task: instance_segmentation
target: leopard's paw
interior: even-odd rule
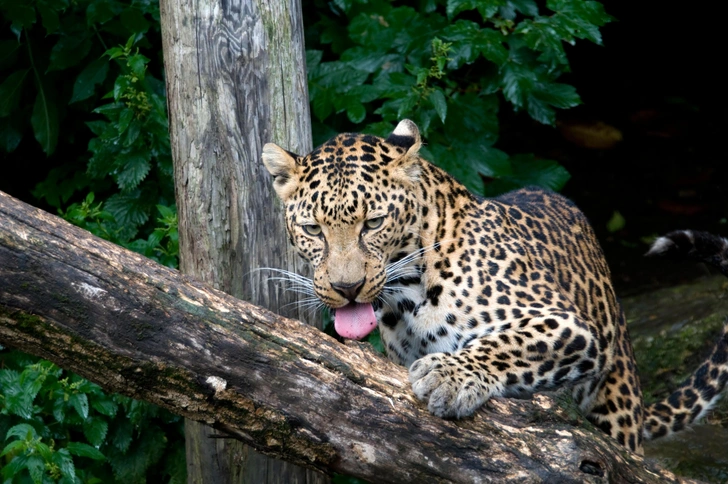
[[[440,417],[453,417],[458,418],[470,416],[491,396],[488,388],[475,373],[464,368],[461,362],[451,355],[440,353],[435,353],[426,356],[414,362],[409,370],[409,377],[414,393],[420,399],[428,402],[428,410],[433,414]]]

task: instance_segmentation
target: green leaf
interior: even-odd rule
[[[36,430],[29,424],[25,423],[21,423],[12,427],[7,431],[5,439],[9,439],[11,437],[16,437],[21,440],[24,440],[36,438],[37,436]]]
[[[114,417],[116,414],[118,409],[118,405],[110,398],[104,394],[104,395],[100,397],[98,396],[91,398],[90,403],[92,408],[103,415],[110,417]],[[162,205],[158,205],[159,208]]]
[[[108,430],[108,422],[102,418],[94,417],[90,417],[83,422],[83,433],[87,440],[94,446],[99,446],[104,443]]]
[[[126,108],[122,109],[119,117],[118,126],[118,130],[119,134],[123,134],[126,130],[134,117],[134,110],[130,108],[126,107]]]
[[[28,470],[30,476],[34,484],[42,484],[44,479],[45,471],[45,464],[44,459],[37,455],[31,455],[28,460],[26,466]]]
[[[25,440],[15,440],[8,443],[0,453],[0,457],[7,455],[5,454],[14,453],[19,451],[26,446]]]
[[[137,8],[131,7],[132,8],[126,7],[121,14],[121,24],[129,31],[135,33],[143,33],[147,32],[150,26],[149,21],[145,18],[143,13]]]
[[[113,435],[111,439],[113,446],[123,453],[127,452],[132,441],[134,428],[132,424],[127,420],[121,420],[113,430]]]
[[[447,103],[444,93],[439,89],[435,89],[429,94],[429,99],[436,111],[442,122],[445,123],[447,112]]]
[[[82,457],[87,457],[96,460],[105,460],[105,456],[97,449],[87,444],[78,442],[69,442],[66,447],[66,448],[70,454]]]
[[[138,54],[129,56],[127,60],[127,64],[130,68],[133,74],[140,80],[144,79],[146,69],[146,65],[150,62],[148,58],[140,54]]]
[[[58,29],[60,25],[58,11],[54,9],[43,3],[38,2],[37,6],[38,10],[41,16],[43,26],[46,31],[46,35],[54,34]]]
[[[177,213],[175,209],[173,207],[169,207],[164,205],[155,205],[158,210],[161,216],[166,219],[174,217],[176,217]]]
[[[47,71],[62,70],[77,64],[88,54],[91,48],[92,44],[89,38],[90,33],[84,30],[82,30],[72,35],[61,35],[59,39],[51,50],[50,57],[50,63]]]
[[[54,100],[50,99],[50,90],[46,89],[44,85],[41,85],[36,98],[31,118],[31,122],[36,140],[39,142],[46,155],[51,155],[54,151],[58,140],[59,124],[57,108]]]
[[[118,193],[109,197],[104,206],[105,209],[112,214],[121,225],[136,227],[146,222],[149,217],[149,213],[139,200],[141,194],[138,189],[125,193]]]
[[[366,115],[366,110],[364,106],[361,102],[355,101],[348,104],[346,110],[348,119],[355,124],[361,123],[365,119]]]
[[[102,83],[106,78],[109,68],[109,63],[106,59],[100,58],[88,64],[81,72],[78,76],[75,82],[71,99],[68,104],[87,99],[93,95],[95,90],[95,86]]]
[[[614,211],[611,218],[607,223],[607,229],[609,233],[614,233],[619,231],[624,228],[626,224],[626,220],[619,211]]]
[[[540,123],[552,126],[555,124],[555,112],[548,104],[537,97],[533,94],[528,94],[527,101],[527,111],[532,118]]]
[[[69,399],[69,403],[76,411],[81,418],[84,419],[88,418],[88,414],[89,408],[87,395],[83,393],[76,393],[71,395]]]
[[[119,8],[119,6],[114,6],[111,2],[104,0],[95,0],[90,2],[89,2],[86,13],[87,24],[90,26],[96,23],[103,24],[114,18],[115,14],[114,10]]]
[[[54,453],[52,459],[52,463],[56,464],[59,468],[63,477],[71,482],[75,482],[76,477],[75,468],[72,458],[70,454],[67,449],[63,448]]]
[[[27,467],[27,463],[29,459],[29,454],[23,454],[15,457],[6,465],[2,466],[2,474],[5,479],[5,482],[12,482],[12,480],[16,475],[20,475],[21,471]]]
[[[0,86],[0,117],[8,116],[18,105],[20,101],[20,96],[24,80],[30,69],[22,69],[14,72],[7,77]]]
[[[138,150],[122,155],[118,158],[118,162],[122,167],[116,178],[118,186],[121,190],[126,191],[136,188],[147,175],[151,167],[150,159],[152,154],[148,151]]]
[[[580,98],[573,86],[559,83],[549,83],[544,85],[534,92],[534,96],[543,101],[557,108],[566,109],[579,105],[581,102]]]

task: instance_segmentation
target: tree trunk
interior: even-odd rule
[[[376,482],[515,482],[524,483],[681,482],[671,474],[652,467],[585,422],[574,408],[543,394],[528,400],[494,398],[472,418],[454,422],[433,417],[411,394],[405,369],[370,351],[368,345],[353,343],[345,346],[314,328],[237,299],[94,236],[59,219],[0,193],[0,343],[46,358],[113,391],[155,403],[189,419],[205,422],[223,436],[233,436],[265,452],[320,471],[345,473]]]
[[[300,6],[298,0],[248,1],[184,0],[177,2],[161,1],[161,15],[168,97],[171,139],[179,220],[181,270],[229,294],[294,318],[301,319],[293,292],[285,293],[269,280],[270,273],[255,269],[273,266],[302,274],[306,269],[289,247],[281,214],[270,186],[263,178],[261,155],[263,143],[273,141],[301,152],[311,151],[311,135]],[[209,438],[213,431],[205,425],[186,421],[188,481],[196,483],[230,483],[327,482],[308,471],[259,455],[235,441]]]

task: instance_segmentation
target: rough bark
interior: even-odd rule
[[[376,482],[679,482],[671,473],[645,466],[643,461],[584,423],[578,413],[547,395],[537,395],[531,400],[494,399],[472,419],[449,421],[433,417],[410,393],[406,370],[371,352],[367,345],[343,345],[311,327],[234,298],[186,276],[95,237],[59,219],[0,193],[0,342],[43,357],[84,376],[110,390],[150,401],[188,418],[205,423],[268,454],[326,472],[341,472]]]
[[[161,11],[170,120],[170,128],[179,221],[181,270],[222,291],[293,318],[302,319],[293,292],[284,292],[269,280],[270,272],[254,270],[263,267],[274,267],[304,274],[305,267],[288,245],[279,242],[287,240],[282,217],[269,183],[264,180],[260,156],[264,142],[274,141],[302,153],[312,149],[300,4],[299,0],[235,0],[225,1],[161,1]],[[186,434],[189,481],[225,483],[327,482],[304,469],[294,469],[290,464],[257,455],[238,442],[221,439],[210,439],[211,429],[193,422],[186,422]]]

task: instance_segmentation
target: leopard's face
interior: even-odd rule
[[[273,145],[265,145],[264,162],[275,179],[274,186],[285,206],[285,219],[290,239],[297,250],[314,268],[313,288],[317,297],[334,310],[352,302],[373,303],[382,295],[388,280],[402,274],[391,272],[392,264],[418,250],[420,222],[417,194],[414,186],[418,172],[418,159],[409,148],[415,142],[394,138],[395,143],[374,136],[341,134],[304,157],[295,156]]]

